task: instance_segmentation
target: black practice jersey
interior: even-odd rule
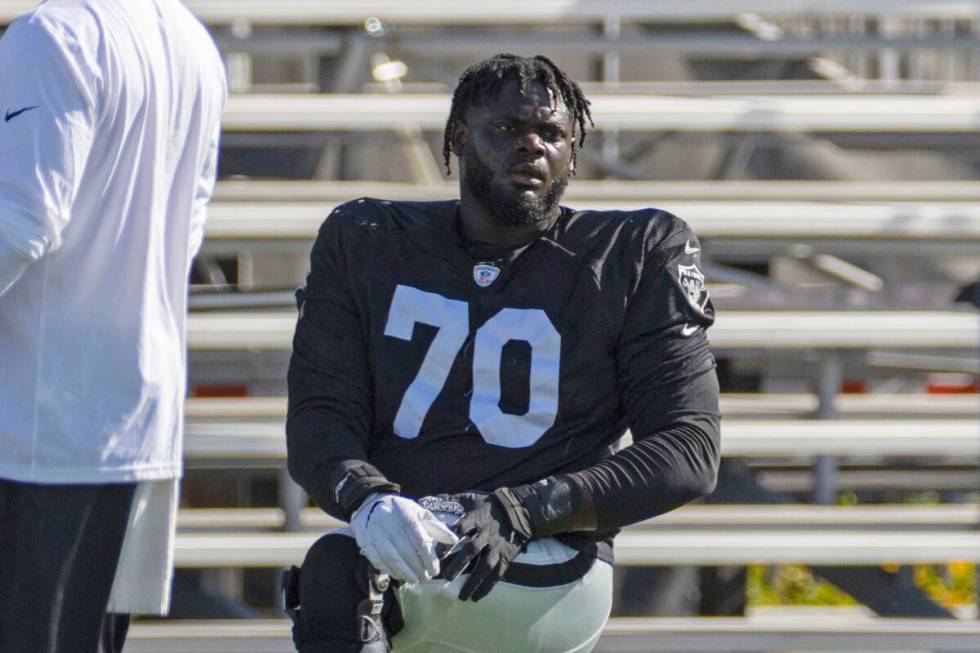
[[[593,495],[601,531],[667,511],[702,493],[713,481],[718,459],[717,381],[705,331],[714,315],[699,265],[700,243],[685,223],[664,211],[575,211],[565,207],[552,228],[531,243],[516,250],[475,245],[459,235],[456,202],[396,202],[362,199],[339,206],[324,223],[312,251],[310,276],[298,295],[301,305],[289,375],[288,441],[291,472],[319,504],[332,513],[333,489],[323,483],[332,464],[354,458],[371,462],[410,497],[530,483],[558,473],[579,472]],[[635,444],[612,457],[612,449],[629,427]]]

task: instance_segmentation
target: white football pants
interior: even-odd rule
[[[500,581],[487,596],[477,602],[458,600],[458,594],[469,574],[465,574],[452,582],[438,580],[400,587],[396,592],[405,623],[404,629],[392,639],[393,653],[589,653],[596,644],[611,610],[613,573],[611,564],[597,560],[583,578],[567,584],[548,587],[528,587]],[[547,565],[565,562],[577,554],[575,550],[552,538],[530,543],[526,552],[518,556],[515,561],[531,565]]]

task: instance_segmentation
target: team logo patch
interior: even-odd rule
[[[477,285],[481,287],[486,287],[492,284],[500,274],[500,269],[493,265],[486,263],[479,263],[474,266],[473,273],[474,280]]]
[[[703,311],[709,296],[708,292],[704,284],[705,276],[696,265],[678,265],[678,275],[680,283],[690,304],[700,311]]]
[[[422,507],[433,512],[439,512],[462,516],[465,512],[462,504],[456,501],[433,496],[427,496],[419,499],[417,503]]]

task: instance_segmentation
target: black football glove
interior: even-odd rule
[[[530,537],[530,533],[517,531],[511,521],[504,506],[495,494],[463,493],[451,495],[441,495],[446,501],[456,501],[462,506],[464,513],[452,529],[462,538],[442,562],[442,574],[449,581],[456,580],[465,570],[470,569],[470,576],[463,585],[459,594],[461,600],[471,599],[475,602],[486,596],[505,573],[510,564],[524,548]]]
[[[590,494],[581,482],[577,482],[573,475],[546,478],[533,484],[499,488],[491,494],[467,493],[440,496],[443,500],[460,504],[463,515],[452,529],[463,539],[449,551],[442,564],[443,576],[451,581],[472,565],[471,575],[461,590],[459,599],[479,601],[504,575],[511,563],[530,541],[560,533],[596,530],[595,508]]]

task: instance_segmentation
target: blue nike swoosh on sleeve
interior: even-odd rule
[[[8,122],[13,119],[25,112],[39,107],[36,105],[23,108],[19,110],[12,112],[8,110],[5,114],[5,122]]]

